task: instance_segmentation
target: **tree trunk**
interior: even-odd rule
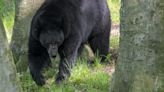
[[[21,88],[19,83],[18,80],[16,73],[16,67],[15,67],[11,52],[10,52],[7,39],[4,28],[1,18],[0,19],[0,92],[21,92]]]
[[[28,35],[29,33],[31,20],[33,15],[38,8],[41,4],[44,1],[42,0],[16,0],[16,5],[15,3],[16,9],[15,22],[13,30],[13,32],[11,40],[10,47],[12,50],[12,51],[14,58],[15,64],[16,62],[18,72],[25,71],[27,68],[27,51]]]
[[[116,70],[113,79],[111,88],[111,92],[164,92],[164,0],[122,0],[121,3],[121,31],[120,44],[119,55],[118,60],[116,64]]]

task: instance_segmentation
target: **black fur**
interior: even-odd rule
[[[41,70],[45,65],[49,65],[51,64],[50,57],[55,57],[57,52],[59,53],[61,59],[60,63],[59,70],[56,80],[57,84],[58,83],[70,76],[70,69],[74,66],[78,51],[79,47],[80,48],[84,46],[81,46],[88,42],[90,46],[94,53],[98,51],[100,56],[102,56],[102,63],[105,59],[105,57],[108,53],[109,49],[109,39],[111,26],[110,13],[107,6],[107,1],[105,0],[45,0],[45,1],[38,11],[36,13],[32,20],[29,41],[29,66],[31,75],[35,82],[39,85],[44,85],[45,81],[43,75],[41,74]]]

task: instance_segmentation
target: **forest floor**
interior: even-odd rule
[[[120,29],[120,25],[118,24],[113,24],[111,28],[111,39],[110,46],[111,44],[110,49],[110,60],[112,64],[111,66],[107,66],[104,68],[107,73],[111,76],[112,76],[113,72],[114,74],[115,68],[115,63],[117,59],[118,55],[118,47],[119,43]]]

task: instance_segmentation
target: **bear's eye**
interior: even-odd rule
[[[44,47],[48,48],[50,44],[51,43],[46,43],[45,42]]]

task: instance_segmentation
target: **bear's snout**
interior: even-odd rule
[[[50,57],[55,58],[57,55],[58,49],[56,45],[50,45],[48,49],[48,53]]]

